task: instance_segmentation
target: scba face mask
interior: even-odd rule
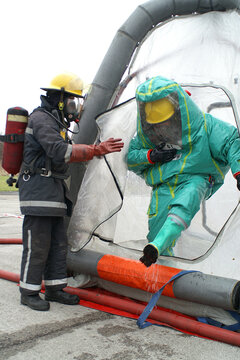
[[[84,99],[83,97],[77,97],[79,98],[73,97],[69,97],[65,99],[64,104],[64,114],[67,120],[71,122],[72,121],[78,122],[80,119],[81,113],[83,109]]]

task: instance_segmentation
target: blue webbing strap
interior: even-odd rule
[[[224,329],[230,330],[232,331],[236,331],[240,329],[240,315],[237,313],[233,311],[228,311],[228,314],[229,312],[231,316],[237,320],[237,322],[231,325],[222,325],[224,324],[208,317],[197,317],[198,321],[211,325]]]
[[[187,271],[184,270],[175,275],[165,284],[155,293],[152,296],[149,302],[142,313],[139,317],[137,321],[137,323],[138,327],[142,329],[151,325],[154,325],[151,323],[146,321],[146,320],[155,306],[165,287],[167,285],[171,282],[184,275],[189,273],[196,272],[198,271],[192,271],[194,270]]]

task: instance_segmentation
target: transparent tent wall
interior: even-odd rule
[[[240,100],[239,77],[240,61],[238,43],[238,36],[240,28],[240,18],[238,13],[234,11],[224,13],[212,12],[207,14],[175,18],[165,24],[161,24],[149,34],[140,45],[135,54],[127,76],[132,75],[132,79],[118,99],[119,104],[134,96],[137,85],[150,77],[157,75],[162,75],[183,83],[201,84],[206,83],[210,85],[218,84],[225,87],[232,92],[237,108]],[[74,250],[91,243],[92,232],[104,239],[110,240],[114,244],[140,250],[146,241],[147,227],[147,218],[146,213],[150,195],[149,189],[143,182],[138,180],[128,173],[125,162],[125,157],[129,141],[134,132],[136,109],[128,108],[128,104],[119,107],[100,117],[101,136],[103,140],[107,135],[122,137],[125,142],[125,151],[120,157],[108,156],[110,165],[120,185],[124,198],[122,202],[113,180],[108,180],[112,183],[107,191],[115,193],[115,205],[111,204],[112,196],[104,196],[104,201],[99,203],[107,204],[103,213],[96,205],[95,191],[91,196],[83,182],[80,192],[79,201],[85,202],[84,195],[90,208],[90,215],[94,211],[102,213],[93,223],[87,224],[82,220],[87,212],[87,208],[81,213],[81,206],[77,203],[72,221],[73,222],[71,237]],[[176,254],[182,258],[193,259],[204,254],[214,241],[217,234],[222,228],[236,206],[239,198],[235,181],[229,171],[226,177],[224,186],[209,200],[202,206],[200,211],[194,218],[190,227],[183,235],[176,246]],[[192,94],[192,98],[205,111],[210,111],[213,115],[231,123],[236,124],[232,109],[228,106],[218,107],[210,107],[216,103],[231,103],[223,90],[209,87],[196,87],[186,86]],[[91,182],[91,188],[97,189],[95,181],[99,178],[94,164],[89,166],[85,184]],[[112,176],[105,164],[101,166],[101,173],[105,168],[106,178]],[[87,237],[80,234],[86,230]],[[95,238],[95,245],[99,239]],[[91,179],[91,170],[93,175]]]

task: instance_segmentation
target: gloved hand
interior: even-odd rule
[[[237,183],[237,187],[240,192],[240,174],[236,176]]]
[[[124,144],[119,138],[115,139],[113,138],[109,138],[108,140],[101,143],[97,145],[75,144],[72,145],[72,151],[69,162],[79,162],[91,160],[94,156],[99,156],[107,154],[113,152],[120,152]]]
[[[164,163],[171,161],[176,155],[177,150],[175,149],[163,150],[163,148],[165,145],[165,143],[162,143],[154,148],[151,152],[149,156],[150,156],[150,160],[153,162],[157,162]]]
[[[156,262],[158,257],[158,253],[157,249],[153,246],[149,244],[148,245],[147,244],[143,250],[143,254],[144,254],[139,260],[147,267],[151,266],[152,264]]]
[[[124,145],[124,143],[119,141],[123,140],[119,138],[115,139],[113,138],[109,138],[109,139],[97,145],[95,145],[94,151],[94,155],[97,156],[101,156],[109,153],[116,152],[120,152]]]

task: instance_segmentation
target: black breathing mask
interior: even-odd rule
[[[69,97],[67,97],[64,101],[63,111],[64,115],[67,120],[67,121],[72,122],[72,121],[79,122],[81,113],[83,108],[84,98],[77,98],[73,96]]]

